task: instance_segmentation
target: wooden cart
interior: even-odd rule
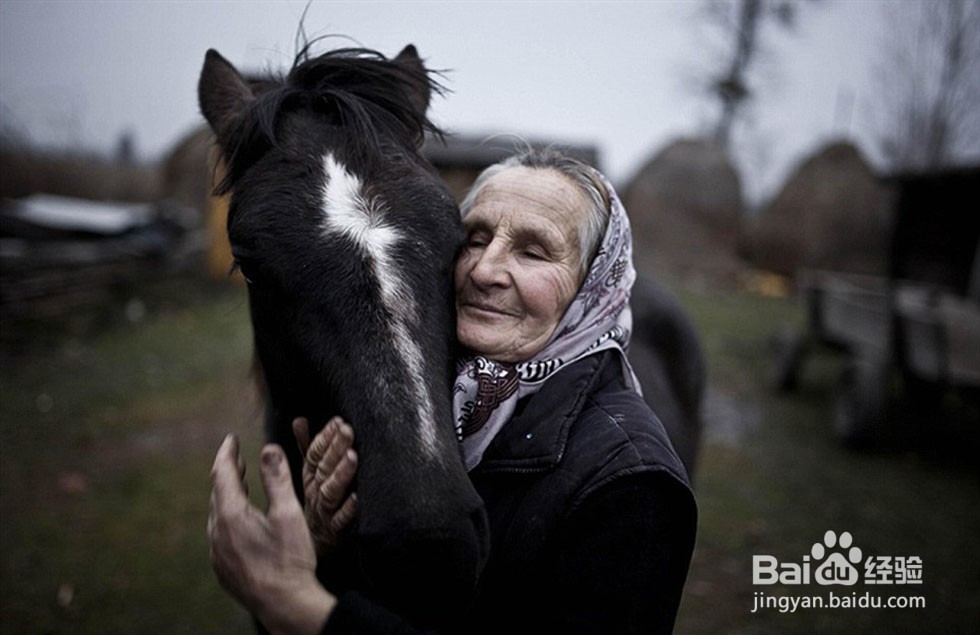
[[[890,408],[898,395],[918,404],[937,404],[945,392],[953,389],[975,403],[980,390],[980,170],[974,169],[939,174],[893,177],[898,191],[895,213],[889,276],[870,276],[828,271],[802,271],[798,277],[800,291],[808,313],[808,331],[782,338],[777,365],[777,384],[783,391],[795,388],[804,356],[813,345],[830,346],[847,356],[835,391],[834,434],[850,445],[872,445],[878,441],[889,419]]]

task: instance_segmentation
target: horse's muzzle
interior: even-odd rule
[[[472,604],[479,578],[488,557],[490,544],[487,518],[482,502],[467,515],[460,515],[458,522],[443,522],[435,527],[394,528],[384,533],[361,533],[358,538],[360,568],[370,590],[390,608],[403,615],[409,616],[420,628],[450,624]]]

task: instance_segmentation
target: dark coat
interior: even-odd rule
[[[586,357],[550,378],[540,391],[519,403],[517,413],[492,442],[479,465],[469,475],[485,502],[491,529],[491,552],[472,608],[458,633],[671,633],[695,541],[697,509],[687,476],[660,423],[642,399],[624,385],[614,351]],[[410,625],[356,593],[342,595],[323,633],[412,633]]]

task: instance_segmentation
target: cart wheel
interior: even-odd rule
[[[797,388],[803,359],[806,352],[806,338],[802,333],[791,330],[784,330],[777,335],[775,344],[776,354],[773,381],[775,388],[782,392],[792,392]]]
[[[888,363],[881,360],[864,358],[857,358],[848,362],[839,379],[834,408],[834,432],[838,439],[848,446],[860,448],[872,448],[880,442],[886,417],[888,393]]]

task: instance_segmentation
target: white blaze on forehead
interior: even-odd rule
[[[388,368],[380,370],[381,375],[394,371],[408,380],[410,397],[417,401],[414,405],[423,450],[431,457],[435,455],[436,445],[434,413],[427,389],[422,380],[426,375],[423,366],[423,356],[418,344],[410,334],[409,324],[414,314],[414,302],[395,262],[393,248],[402,238],[398,229],[385,223],[385,210],[382,200],[365,197],[360,179],[351,173],[328,152],[323,159],[326,181],[322,192],[323,232],[330,235],[341,234],[350,239],[363,254],[370,270],[379,284],[381,301],[393,320],[389,325],[394,348],[404,365],[404,373]],[[381,384],[389,383],[380,377]]]

